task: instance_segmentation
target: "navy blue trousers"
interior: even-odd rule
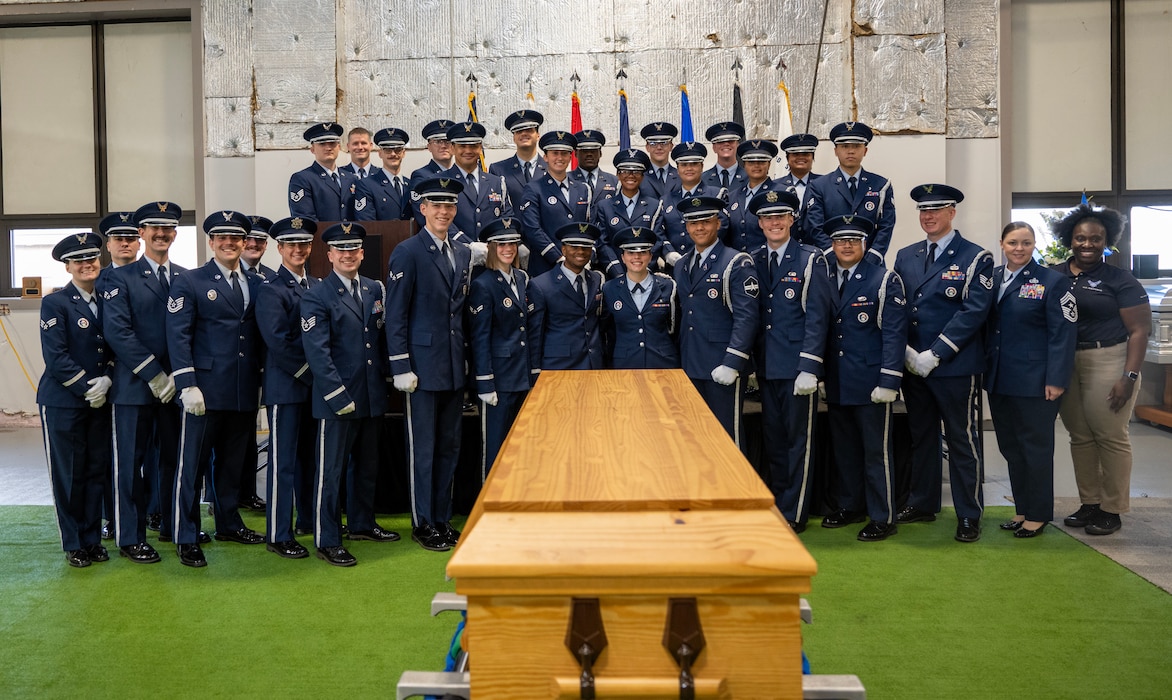
[[[407,395],[406,410],[406,425],[409,455],[411,460],[412,520],[414,528],[426,523],[444,523],[451,519],[453,482],[459,456],[461,436],[462,391],[427,391],[417,390]]]
[[[862,405],[828,404],[829,443],[832,447],[836,477],[834,495],[838,508],[854,513],[866,512],[872,521],[890,524],[894,522],[892,489],[893,477],[892,404],[872,404]]]
[[[482,402],[481,407],[483,444],[482,483],[493,465],[504,441],[523,404],[528,392],[497,392],[498,402],[496,406],[489,406]]]
[[[63,551],[72,551],[100,543],[100,531],[103,479],[109,467],[111,457],[110,438],[110,410],[108,406],[96,409],[86,406],[81,408],[41,406],[41,416],[46,454],[50,472],[51,486]]]
[[[793,395],[794,379],[760,380],[762,411],[762,476],[772,491],[778,508],[787,520],[804,524],[809,516],[809,491],[812,461],[812,439],[817,402],[817,394],[798,396]]]
[[[313,517],[312,488],[315,459],[314,442],[317,427],[312,415],[310,403],[280,404],[266,407],[269,428],[268,461],[266,488],[267,542],[284,542],[294,539],[294,505],[297,513],[297,526],[306,530],[312,527]]]
[[[907,408],[911,443],[911,464],[910,487],[907,505],[930,513],[940,513],[942,500],[942,459],[940,433],[942,424],[949,452],[949,468],[951,492],[957,517],[980,518],[983,512],[983,465],[978,457],[978,400],[980,389],[978,376],[942,377],[921,377],[908,373],[903,378],[902,388]]]
[[[315,453],[314,515],[314,543],[319,548],[341,546],[340,488],[344,470],[346,475],[348,524],[351,531],[371,530],[375,524],[374,511],[375,488],[377,484],[379,432],[384,420],[380,417],[323,419],[317,421]]]
[[[744,379],[739,375],[734,384],[725,386],[708,379],[691,379],[692,383],[714,415],[738,447],[745,451],[744,429],[742,421],[744,396]]]
[[[1030,521],[1047,522],[1054,518],[1054,485],[1053,472],[1055,423],[1062,400],[1048,401],[1043,397],[1021,397],[990,393],[989,404],[999,449],[1006,460],[1017,514]]]
[[[240,475],[249,448],[255,451],[255,412],[209,410],[202,417],[183,412],[180,442],[180,462],[176,477],[174,511],[174,543],[179,544],[196,544],[200,525],[198,502],[200,487],[207,472],[211,470],[212,496],[216,530],[225,532],[241,530],[244,526],[238,511],[238,495]],[[214,452],[215,464],[211,466]]]
[[[120,547],[146,542],[146,522],[152,499],[152,491],[161,490],[168,494],[167,498],[154,497],[163,516],[161,530],[164,535],[171,535],[173,523],[173,489],[179,451],[180,408],[174,404],[153,403],[146,405],[114,404],[112,411],[114,433],[113,460],[116,543]]]

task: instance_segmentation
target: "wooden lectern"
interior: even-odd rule
[[[614,371],[543,371],[505,442],[446,570],[468,601],[465,641],[469,654],[473,698],[800,698],[802,694],[799,593],[808,592],[817,565],[775,508],[772,496],[680,370]],[[690,689],[681,695],[681,676]]]
[[[414,221],[365,221],[360,223],[368,234],[364,242],[364,258],[359,270],[359,274],[386,283],[390,253],[397,244],[413,235],[418,229]],[[312,247],[308,262],[309,274],[322,279],[332,271],[327,256],[327,246],[321,245],[319,240],[319,244]],[[318,222],[318,235],[327,228],[337,222]]]

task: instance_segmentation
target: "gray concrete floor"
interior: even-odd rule
[[[1123,528],[1113,535],[1096,537],[1061,526],[1061,518],[1079,506],[1065,429],[1059,421],[1056,433],[1055,473],[1056,521],[1046,536],[1073,536],[1172,594],[1172,431],[1132,422],[1131,433],[1134,459],[1132,481],[1132,511],[1123,516]],[[40,426],[38,418],[0,416],[0,505],[50,505],[52,500]],[[986,478],[985,501],[989,507],[1013,504],[1006,463],[998,451],[991,427],[987,425],[985,435]],[[952,505],[947,485],[943,493],[945,505]],[[995,523],[986,523],[988,533]]]

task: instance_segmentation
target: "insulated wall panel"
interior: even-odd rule
[[[945,20],[947,43],[948,136],[956,138],[994,137],[998,136],[1000,102],[998,92],[998,4],[996,0],[972,0],[968,2],[951,2],[946,5]]]
[[[337,106],[336,55],[334,2],[326,0],[298,0],[295,7],[285,0],[255,0],[254,43],[257,123],[274,123],[332,121],[336,118]]]
[[[253,7],[251,1],[213,0],[203,3],[203,57],[204,97],[238,97],[251,96],[252,90],[253,45],[252,28]]]
[[[869,33],[910,35],[938,34],[945,30],[945,0],[855,0],[854,21]],[[950,5],[970,3],[974,0],[953,0]]]
[[[854,81],[857,118],[880,132],[889,133],[908,131],[923,133],[944,133],[946,126],[946,66],[944,37],[941,33],[919,37],[897,35],[861,36],[855,38],[855,77]]]
[[[206,132],[205,151],[208,156],[220,158],[250,156],[254,153],[253,126],[251,104],[251,100],[247,98],[228,97],[224,98],[207,97],[204,101]]]

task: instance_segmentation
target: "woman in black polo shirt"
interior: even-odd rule
[[[1081,506],[1063,521],[1068,527],[1084,527],[1089,535],[1107,535],[1121,529],[1120,514],[1128,511],[1132,457],[1128,429],[1151,325],[1151,312],[1146,292],[1129,271],[1107,265],[1103,257],[1104,249],[1118,241],[1126,221],[1123,215],[1111,209],[1094,209],[1085,204],[1076,208],[1055,226],[1054,235],[1071,250],[1071,258],[1054,268],[1070,277],[1078,308],[1077,339],[1074,370],[1060,413],[1070,436],[1070,447]]]

